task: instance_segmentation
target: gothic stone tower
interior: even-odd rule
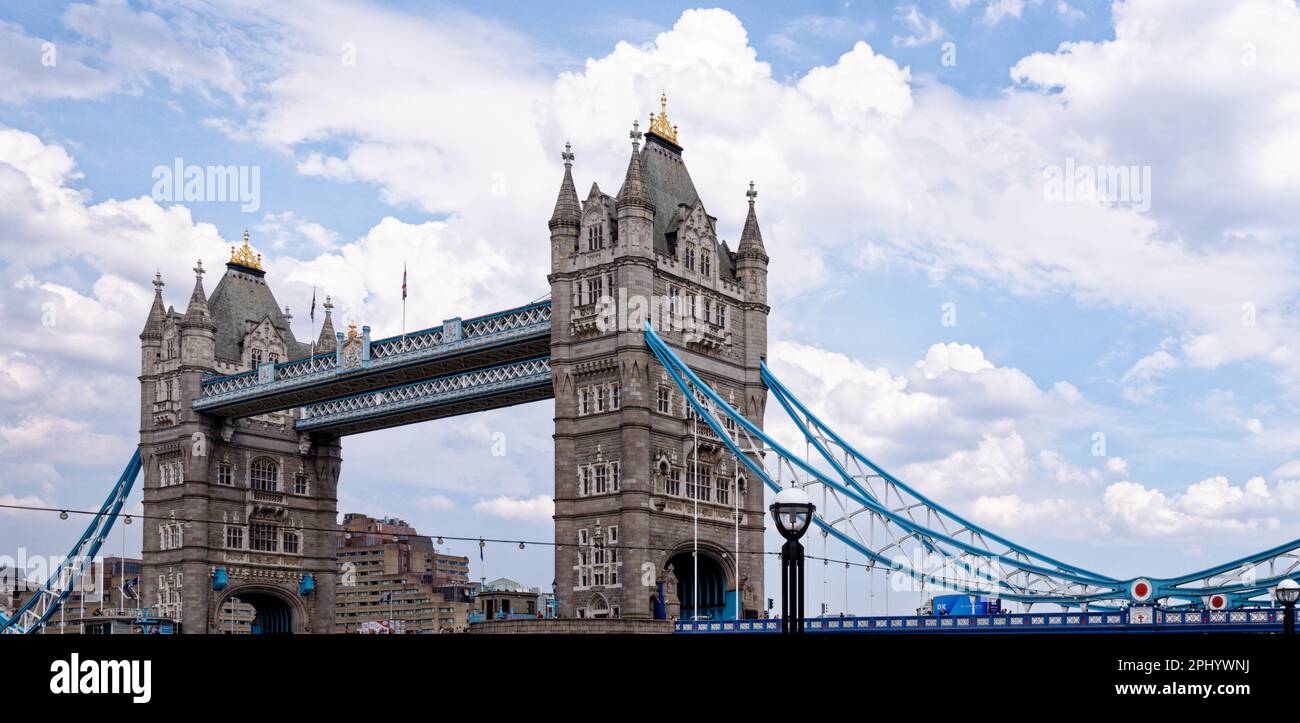
[[[220,609],[233,597],[255,608],[258,622],[266,632],[328,632],[332,630],[336,564],[335,536],[337,480],[341,461],[337,437],[298,434],[294,429],[294,411],[230,421],[194,412],[191,407],[204,376],[256,370],[259,366],[308,356],[311,348],[292,337],[287,307],[282,312],[267,285],[260,258],[250,250],[246,233],[243,247],[235,251],[211,298],[204,295],[202,262],[196,268],[196,283],[184,314],[163,306],[161,277],[155,277],[156,294],[141,339],[141,437],[144,501],[142,605],[158,616],[181,621],[184,633],[219,632]],[[328,314],[317,352],[333,350],[335,342]],[[214,576],[219,569],[229,579],[224,590],[214,590]],[[303,595],[299,588],[308,576],[316,589]]]
[[[748,216],[735,252],[717,238],[715,222],[698,197],[664,107],[644,136],[633,126],[631,155],[622,188],[613,198],[594,185],[580,204],[570,170],[574,157],[566,144],[564,177],[551,221],[552,369],[555,398],[555,467],[556,583],[562,616],[652,618],[661,595],[668,616],[690,617],[698,588],[699,616],[735,615],[734,591],[741,586],[743,615],[758,616],[763,588],[762,546],[765,511],[761,484],[749,484],[722,443],[702,421],[695,449],[695,427],[688,404],[644,343],[642,328],[645,317],[705,381],[756,425],[762,424],[766,396],[759,365],[766,352],[767,259],[754,209],[755,192],[750,188]],[[734,506],[739,506],[741,556],[737,581]],[[692,558],[697,500],[699,556]]]

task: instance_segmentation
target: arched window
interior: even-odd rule
[[[269,491],[273,492],[278,491],[279,471],[278,466],[273,459],[263,457],[254,460],[250,467],[250,487],[255,490]]]

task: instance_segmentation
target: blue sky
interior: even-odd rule
[[[0,317],[16,341],[1,350],[0,499],[68,507],[93,505],[124,463],[135,440],[136,345],[156,268],[166,278],[168,303],[184,303],[196,256],[215,269],[246,226],[267,260],[279,302],[304,312],[314,286],[336,295],[338,319],[359,319],[384,336],[400,326],[399,269],[412,265],[411,326],[523,304],[546,292],[547,219],[560,178],[559,148],[573,142],[577,185],[617,190],[631,120],[643,120],[665,90],[697,185],[724,238],[738,239],[748,179],[759,184],[759,216],[773,261],[772,364],[803,398],[887,466],[994,529],[1060,557],[1117,575],[1168,575],[1295,538],[1300,499],[1296,393],[1297,210],[1300,197],[1300,54],[1292,41],[1300,23],[1294,3],[1042,0],[949,0],[911,3],[737,3],[709,10],[686,4],[327,3],[309,17],[241,2],[6,4],[0,11]],[[340,510],[398,515],[431,534],[550,539],[550,409],[537,405],[348,439]],[[225,202],[174,203],[152,198],[152,169],[178,158],[197,165],[255,165],[261,173],[260,207],[251,213]],[[1148,205],[1129,197],[1071,203],[1049,195],[1044,173],[1067,166],[1148,170]],[[33,516],[0,512],[0,545],[63,548],[76,531]],[[548,551],[489,550],[487,573],[545,586],[552,577]],[[384,465],[421,449],[437,466]],[[493,433],[506,433],[508,455],[490,456]],[[298,338],[312,335],[305,313],[296,315]],[[54,65],[41,64],[46,41],[58,52]],[[851,608],[866,599],[861,586],[851,587]],[[40,324],[51,303],[59,323]],[[835,610],[844,594],[827,585]],[[68,439],[84,451],[69,460]]]

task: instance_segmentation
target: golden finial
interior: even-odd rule
[[[350,321],[348,326],[348,330],[347,339],[352,339],[357,338],[360,336],[357,330],[356,321]]]
[[[653,113],[650,114],[650,125],[649,132],[659,136],[676,144],[678,143],[678,137],[677,126],[670,124],[666,111],[666,93],[662,93],[660,98],[661,104],[661,112],[657,116]]]
[[[233,246],[231,252],[231,263],[257,270],[263,270],[261,260],[261,255],[254,253],[249,243],[249,233],[246,228],[243,235],[243,245],[237,249]]]

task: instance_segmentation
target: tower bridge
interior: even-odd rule
[[[1258,606],[1278,580],[1300,577],[1300,540],[1180,577],[1118,579],[1057,560],[974,524],[891,475],[806,408],[767,366],[767,256],[750,183],[747,214],[735,250],[724,240],[694,186],[663,98],[645,133],[633,125],[630,155],[619,192],[607,195],[595,182],[580,202],[573,176],[574,154],[566,143],[560,187],[550,222],[550,299],[470,319],[453,318],[411,333],[372,341],[368,326],[336,331],[328,298],[321,333],[313,342],[296,339],[246,233],[210,295],[201,261],[184,311],[165,305],[161,277],[140,336],[140,446],[67,559],[20,609],[0,612],[0,632],[35,632],[58,609],[110,531],[138,477],[143,480],[143,603],[189,633],[216,632],[222,608],[234,597],[253,606],[268,632],[329,632],[334,626],[336,506],[344,436],[519,404],[551,400],[554,423],[555,578],[562,616],[644,619],[680,615],[684,632],[770,630],[772,625],[740,622],[761,616],[764,491],[794,485],[822,493],[815,525],[856,554],[871,574],[907,577],[934,588],[1077,612],[1073,615],[967,620],[971,628],[1046,630],[1059,626],[1124,624],[1158,601],[1171,610],[1206,609],[1196,624],[1216,625],[1215,613]],[[769,396],[804,438],[806,453],[796,453],[763,431]],[[892,618],[851,622],[852,629],[960,629],[967,625]],[[1274,625],[1256,612],[1220,615],[1225,625]],[[1193,623],[1192,612],[1157,612],[1153,619]]]

